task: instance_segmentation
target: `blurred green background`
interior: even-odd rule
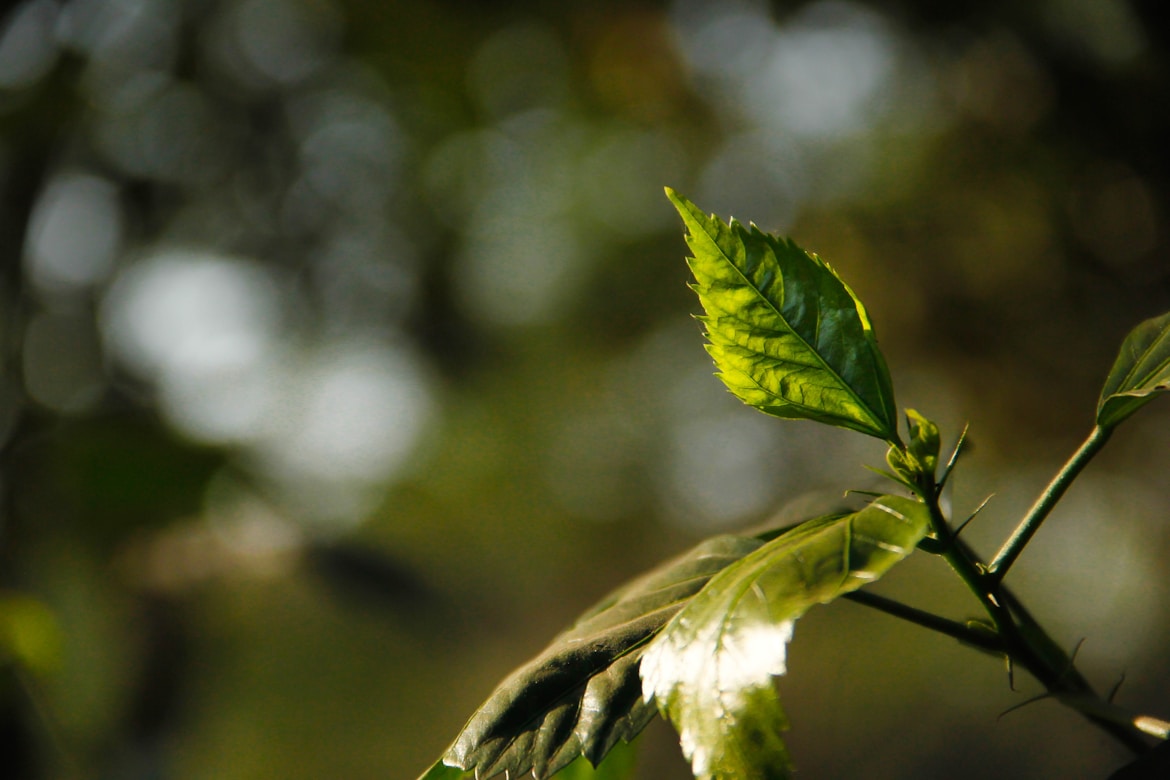
[[[612,586],[712,533],[754,525],[789,505],[872,485],[883,448],[854,434],[766,418],[739,406],[711,374],[687,283],[681,227],[661,191],[668,183],[707,209],[786,233],[832,262],[869,306],[902,403],[937,419],[950,442],[969,421],[975,448],[955,477],[955,515],[997,493],[967,538],[989,552],[1090,427],[1099,386],[1128,328],[1170,307],[1170,51],[1157,0],[998,2],[570,2],[430,0],[24,0],[0,16],[0,658],[0,774],[15,778],[413,778],[434,761],[497,682]],[[799,625],[780,689],[793,724],[788,741],[803,777],[1102,778],[1127,759],[1107,738],[1052,701],[996,717],[1037,691],[1028,679],[1011,691],[1001,662],[848,602],[814,610]],[[1125,675],[1118,704],[1170,717],[1170,486],[1170,404],[1154,404],[1125,426],[1025,553],[1009,579],[1060,639],[1103,690]],[[961,618],[975,609],[937,561],[914,557],[877,586],[881,592]],[[670,731],[656,722],[638,743],[639,778],[688,778]]]

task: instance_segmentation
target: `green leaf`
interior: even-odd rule
[[[736,778],[790,778],[791,764],[780,733],[787,725],[771,678],[786,672],[786,648],[796,620],[812,605],[832,600],[875,579],[911,552],[928,530],[930,514],[924,505],[906,497],[883,496],[856,513],[816,518],[779,537],[717,574],[646,649],[641,666],[645,699],[656,698],[660,710],[675,727],[696,779],[729,780]]]
[[[913,409],[906,409],[906,415],[910,438],[908,450],[922,469],[923,473],[933,477],[937,468],[939,454],[941,445],[940,432],[937,425]]]
[[[1129,333],[1107,378],[1100,397],[1097,413],[1097,423],[1101,428],[1112,429],[1156,396],[1170,389],[1170,311],[1140,324]]]
[[[538,655],[506,678],[472,717],[441,760],[443,765],[471,772],[481,780],[504,774],[515,779],[530,773],[538,779],[550,777],[582,755],[595,766],[620,740],[629,741],[657,714],[653,705],[642,700],[638,668],[645,645],[715,573],[765,544],[762,540],[750,537],[719,536],[706,541],[688,553],[640,577],[601,601]],[[425,776],[421,780],[446,780],[445,775]]]
[[[862,303],[827,263],[788,240],[765,234],[753,225],[746,228],[734,219],[727,225],[714,215],[709,216],[669,188],[665,191],[686,224],[688,244],[694,256],[687,259],[696,280],[695,288],[704,309],[709,351],[725,384],[740,400],[774,416],[813,420],[854,430],[892,442],[898,441],[895,406],[889,371]]]
[[[633,777],[636,764],[635,744],[619,743],[605,758],[600,765],[594,767],[582,756],[556,774],[555,780],[626,780]]]

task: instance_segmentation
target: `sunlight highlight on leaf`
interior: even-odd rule
[[[554,639],[545,650],[505,679],[468,722],[441,761],[419,780],[445,780],[467,770],[480,780],[499,776],[549,778],[581,757],[597,766],[618,743],[631,741],[657,713],[653,705],[643,700],[638,668],[645,646],[714,574],[765,544],[755,537],[722,536],[713,538],[617,590],[579,618],[573,626]]]
[[[744,777],[789,778],[793,769],[780,734],[787,724],[771,678],[786,673],[787,649],[796,620],[815,604],[828,602],[881,576],[913,550],[929,528],[929,512],[923,504],[908,498],[883,496],[856,513],[825,516],[805,522],[723,570],[677,615],[647,648],[641,662],[644,700],[656,700],[661,711],[679,731],[681,744],[699,780],[731,780]]]

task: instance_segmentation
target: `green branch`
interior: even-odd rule
[[[987,568],[986,577],[991,585],[999,583],[1059,500],[1086,465],[1104,447],[1112,430],[1096,426],[1088,437],[1049,484],[995,556]]]
[[[1073,660],[1039,624],[1013,593],[994,577],[985,573],[989,570],[966,543],[951,534],[943,538],[941,555],[959,576],[982,605],[994,624],[1002,650],[1014,662],[1034,676],[1048,691],[1061,700],[1102,701],[1091,685],[1076,668]],[[1080,710],[1084,716],[1134,753],[1139,755],[1150,749],[1142,730],[1134,721],[1120,723],[1115,717],[1105,717],[1092,709],[1081,706]],[[947,524],[936,499],[927,502],[939,528]],[[1083,467],[1083,461],[1073,475]]]
[[[989,652],[1001,654],[1005,653],[1005,647],[995,634],[989,631],[980,631],[968,625],[939,616],[865,590],[860,590],[845,594],[844,598],[953,638],[961,642]]]

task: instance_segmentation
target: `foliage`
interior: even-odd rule
[[[815,603],[826,603],[873,580],[910,553],[929,528],[929,517],[920,501],[886,495],[856,513],[818,518],[802,524],[719,573],[674,617],[647,650],[640,666],[647,701],[653,698],[680,733],[681,742],[697,777],[745,777],[767,771],[785,777],[789,758],[778,733],[786,726],[770,677],[786,672],[786,650],[796,620]]]
[[[893,391],[890,376],[863,305],[829,265],[791,242],[762,233],[753,225],[747,228],[733,219],[729,225],[704,213],[668,188],[667,195],[678,210],[689,232],[687,240],[695,256],[688,260],[696,280],[695,289],[704,308],[708,347],[723,381],[743,402],[775,416],[814,420],[855,430],[890,441],[897,439]]]
[[[1061,3],[1031,14],[1015,4],[763,3],[456,3],[335,0],[177,0],[106,3],[16,0],[0,14],[2,275],[0,287],[0,634],[0,741],[12,780],[157,774],[222,779],[400,776],[430,763],[505,670],[537,652],[590,595],[700,540],[688,535],[716,520],[722,532],[806,491],[851,485],[859,461],[904,477],[870,438],[752,415],[704,373],[673,207],[653,194],[665,182],[693,181],[703,207],[786,230],[829,261],[865,301],[903,400],[937,419],[948,448],[961,412],[978,409],[976,470],[964,458],[949,498],[958,512],[999,473],[1016,485],[1090,403],[1127,327],[1166,308],[1170,277],[1170,112],[1161,111],[1170,58],[1157,3]],[[1117,572],[1022,556],[1069,643],[1088,637],[1080,665],[1111,682],[1119,660],[1146,693],[1167,687],[1170,637],[1142,618],[1170,598],[1158,538],[1170,505],[1158,432],[1125,431],[1104,469],[1148,486],[1069,517],[1092,541],[1064,546],[1125,561]],[[807,731],[816,718],[850,718],[807,672],[779,689],[802,746],[789,745],[804,774],[848,777],[851,757],[970,755],[1007,692],[965,676],[947,691],[984,702],[955,714],[969,727],[904,733],[904,717],[874,717],[864,730],[843,729],[855,750],[825,750],[838,736]],[[1054,776],[1070,751],[1090,774],[1116,760],[1108,744],[1085,740],[1073,720],[1029,757],[1035,775]],[[936,684],[943,656],[899,668],[888,708],[908,719],[937,708],[919,687]],[[1009,750],[954,767],[955,780],[993,775]],[[851,691],[879,661],[867,652],[828,687]],[[1044,704],[1012,717],[999,736],[1046,727]],[[850,605],[812,610],[850,633]],[[815,639],[801,623],[790,677]],[[1103,479],[1068,494],[1106,499]],[[657,777],[658,751],[641,757],[642,777]],[[963,538],[990,535],[980,521]]]
[[[1098,406],[1097,423],[1104,428],[1113,428],[1158,395],[1170,389],[1170,312],[1141,323],[1125,339],[1118,357],[1105,383]]]
[[[631,740],[654,715],[654,709],[643,699],[638,670],[646,645],[716,573],[762,546],[760,538],[723,536],[710,539],[683,556],[656,569],[603,600],[557,638],[543,652],[504,681],[469,722],[443,759],[446,763],[488,777],[504,772],[517,777],[533,770],[537,776],[549,776],[582,755],[596,765],[620,739]]]
[[[1170,313],[1140,324],[1126,339],[1102,392],[1093,433],[1048,487],[989,565],[980,561],[952,528],[939,499],[966,440],[962,435],[940,475],[941,434],[937,425],[915,410],[906,410],[908,444],[898,435],[891,378],[863,304],[828,264],[791,241],[706,214],[671,189],[666,194],[684,220],[710,354],[727,389],[747,404],[777,417],[806,419],[857,431],[889,442],[887,476],[909,495],[880,495],[859,511],[825,515],[754,537],[717,536],[608,597],[501,684],[423,780],[455,780],[464,776],[549,777],[583,757],[596,766],[618,742],[632,740],[658,710],[676,729],[697,780],[792,777],[793,765],[781,735],[788,726],[772,679],[787,672],[787,649],[797,620],[811,607],[845,596],[1004,657],[1032,673],[1055,696],[1139,754],[1148,749],[1142,731],[1165,737],[1167,724],[1145,716],[1136,719],[1101,700],[1035,618],[1002,583],[1003,576],[1077,474],[1107,440],[1109,431],[1170,386]],[[944,558],[986,612],[988,619],[958,623],[873,595],[852,593],[875,580],[919,547]]]

